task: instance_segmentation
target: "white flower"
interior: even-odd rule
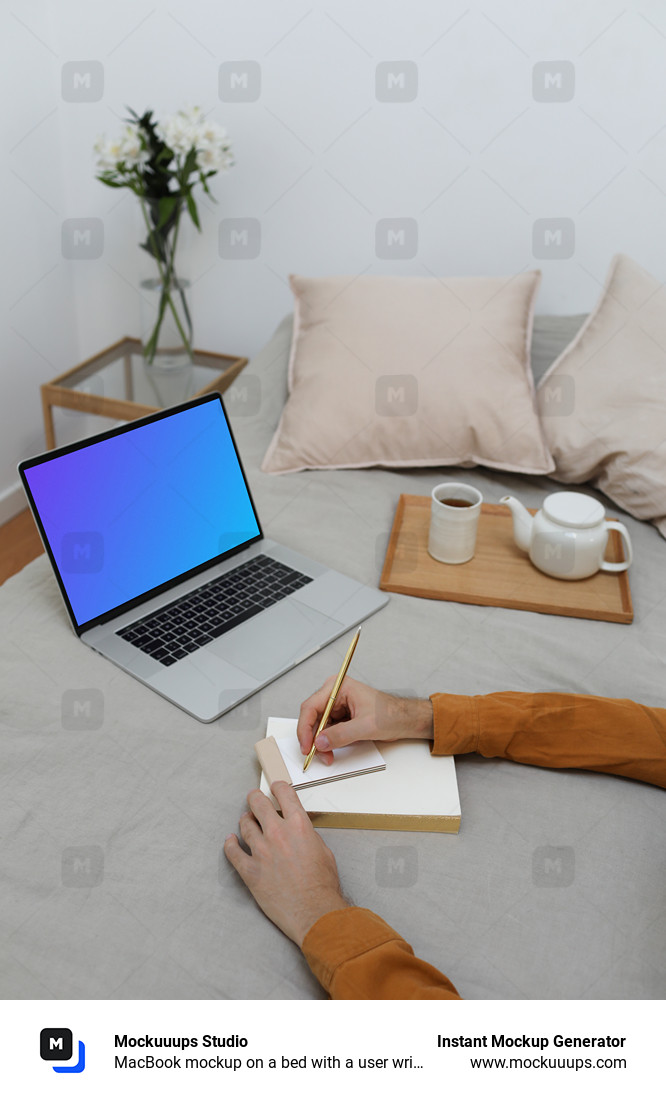
[[[231,144],[226,130],[216,122],[207,120],[202,109],[196,106],[182,109],[155,126],[158,135],[175,157],[174,163],[167,162],[167,174],[175,191],[178,185],[174,181],[183,167],[185,158],[194,151],[194,164],[188,172],[188,180],[193,172],[210,173],[225,171],[234,164]],[[116,176],[116,181],[122,186],[132,186],[134,170],[141,171],[150,158],[145,146],[148,136],[136,122],[127,125],[117,139],[109,140],[103,134],[94,145],[98,170]]]
[[[120,136],[114,140],[110,140],[103,136],[99,137],[93,149],[98,155],[97,166],[103,171],[115,171],[120,163],[128,167],[139,167],[146,163],[148,155],[142,147],[137,126],[128,124]]]
[[[197,153],[196,164],[199,169],[205,172],[214,171],[212,172],[225,171],[233,165],[233,159],[229,153],[217,147],[200,149]]]
[[[188,122],[175,116],[173,116],[157,128],[158,134],[165,143],[175,154],[179,155],[186,154],[192,146],[192,128]]]
[[[206,120],[201,107],[184,108],[166,119],[158,129],[160,136],[177,156],[185,156],[193,149],[197,151],[196,164],[201,171],[218,171],[228,169],[233,163],[230,144],[226,130],[215,122]]]
[[[121,141],[122,160],[126,163],[133,166],[144,164],[148,159],[148,153],[143,149],[138,127],[134,125],[127,125]]]
[[[198,106],[193,106],[180,109],[177,113],[179,115],[184,119],[190,122],[193,126],[197,126],[205,122],[205,117],[202,108]]]
[[[203,121],[198,127],[195,143],[197,151],[196,163],[198,168],[204,171],[226,171],[233,163],[230,144],[226,130],[214,121]]]
[[[158,134],[170,149],[178,155],[186,155],[195,144],[196,137],[199,125],[203,122],[203,114],[200,108],[195,107],[180,110],[166,119],[157,128]]]

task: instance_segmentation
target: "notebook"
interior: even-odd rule
[[[316,827],[347,828],[457,833],[460,827],[461,813],[454,758],[450,756],[432,756],[430,742],[425,739],[381,743],[381,753],[386,768],[376,771],[366,771],[325,783],[318,783],[298,791],[299,799]],[[278,737],[268,736],[255,747],[262,769],[260,788],[271,799],[270,784],[280,777],[291,783],[291,775],[277,742],[290,733],[294,743],[297,719],[269,719],[267,733],[277,732]],[[314,760],[306,775],[315,765]]]
[[[295,720],[280,718],[269,718],[267,728],[267,740],[273,739],[289,775],[289,780],[296,791],[300,791],[319,784],[332,782],[385,769],[386,764],[373,742],[359,743],[336,750],[334,762],[326,766],[316,754],[305,773],[303,770],[304,758],[296,735]],[[271,777],[271,782],[285,776],[280,772],[273,775],[274,767],[271,763],[271,747],[265,745],[265,741],[258,744],[256,750],[263,767]],[[266,746],[269,750],[269,756],[264,755]]]

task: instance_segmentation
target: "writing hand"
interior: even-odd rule
[[[429,700],[402,698],[382,692],[349,677],[345,677],[327,726],[317,739],[317,750],[325,764],[333,761],[333,749],[359,741],[391,741],[409,738],[433,738],[433,709]],[[307,754],[311,748],[314,735],[329,698],[335,679],[331,677],[301,705],[297,733],[302,753]]]

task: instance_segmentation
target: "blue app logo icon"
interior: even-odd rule
[[[51,1062],[70,1062],[73,1055],[73,1038],[72,1031],[67,1028],[44,1028],[40,1033],[40,1055],[42,1059]],[[85,1047],[83,1042],[78,1040],[78,1062],[73,1065],[52,1065],[53,1070],[58,1073],[81,1073],[85,1068]]]

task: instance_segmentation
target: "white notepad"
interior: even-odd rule
[[[387,765],[373,742],[358,743],[335,750],[334,759],[332,765],[325,765],[316,753],[306,772],[302,772],[305,758],[301,751],[296,732],[296,721],[292,719],[276,718],[268,718],[267,737],[274,737],[290,776],[294,789],[300,791],[319,784],[331,782],[385,769]]]
[[[386,768],[379,771],[364,773],[336,782],[315,785],[299,791],[299,798],[315,826],[322,827],[458,833],[460,827],[461,813],[454,758],[450,756],[435,756],[431,754],[431,742],[424,740],[405,740],[394,742],[382,742],[381,752]],[[267,733],[284,737],[290,731],[294,739],[297,719],[270,719]],[[272,797],[266,775],[262,773],[259,787],[268,797]]]

